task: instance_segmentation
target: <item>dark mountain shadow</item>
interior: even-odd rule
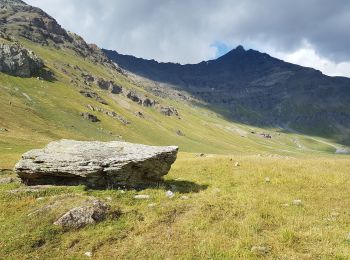
[[[172,63],[162,63],[152,60],[148,60],[120,54],[114,51],[103,50],[107,56],[121,67],[126,70],[156,82],[164,84],[178,90],[183,90],[203,102],[202,106],[214,111],[230,121],[261,127],[281,128],[285,130],[292,129],[304,134],[334,139],[338,143],[346,145],[350,144],[350,138],[346,130],[350,128],[350,79],[343,77],[329,77],[317,70],[285,62],[254,50],[245,50],[242,46],[238,47],[216,60],[204,61],[200,63],[183,65]]]

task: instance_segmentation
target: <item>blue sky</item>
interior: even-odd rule
[[[212,44],[212,46],[217,49],[216,50],[215,58],[221,57],[222,56],[229,52],[234,47],[229,46],[223,42],[219,41],[217,41]]]

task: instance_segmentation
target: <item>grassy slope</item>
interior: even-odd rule
[[[347,259],[350,245],[346,239],[350,222],[348,207],[350,200],[347,190],[349,186],[349,161],[346,156],[329,155],[335,151],[332,141],[269,130],[258,129],[224,120],[211,111],[170,100],[160,100],[163,104],[176,106],[183,120],[165,117],[153,109],[143,108],[124,98],[95,89],[110,105],[105,106],[80,95],[78,89],[69,83],[70,78],[62,72],[62,68],[78,76],[78,72],[64,64],[76,65],[96,76],[112,79],[126,88],[136,88],[126,77],[84,60],[70,52],[34,45],[28,42],[22,42],[45,60],[46,65],[54,72],[59,80],[54,82],[40,81],[35,78],[23,79],[0,74],[0,128],[7,128],[10,132],[0,132],[0,168],[11,168],[25,150],[43,146],[52,140],[63,138],[87,140],[118,140],[120,135],[128,141],[162,145],[175,144],[180,146],[181,151],[223,154],[199,158],[190,153],[182,153],[167,177],[166,187],[141,191],[152,196],[150,201],[136,201],[132,198],[136,191],[121,192],[117,190],[98,191],[86,190],[82,187],[51,188],[37,193],[28,192],[12,194],[8,190],[25,187],[19,184],[0,185],[0,258],[55,258],[66,258],[81,259],[85,251],[92,251],[97,258],[153,259],[201,259],[206,258],[217,259],[239,257],[244,259],[257,257],[249,251],[253,245],[265,245],[271,248],[269,258],[304,259],[330,258]],[[99,197],[111,204],[113,209],[120,208],[123,213],[120,219],[110,219],[97,225],[77,231],[65,232],[53,226],[52,222],[65,211],[85,200],[89,196]],[[95,114],[103,121],[94,123],[82,120],[79,114],[84,111],[87,104],[113,110],[127,118],[133,123],[127,126],[99,113]],[[55,202],[53,209],[28,217],[29,213]],[[165,197],[164,189],[177,188],[176,197],[171,200]],[[273,138],[269,140],[250,133],[251,131],[272,133]],[[302,199],[303,206],[281,206],[286,203],[290,204],[295,199]],[[135,117],[134,111],[143,111],[148,120]],[[185,133],[184,138],[176,135],[178,129]],[[266,176],[271,178],[271,184],[263,183]],[[239,161],[242,167],[233,167],[234,161]],[[148,203],[158,203],[154,208],[149,208]],[[189,200],[180,199],[183,192]],[[36,200],[40,196],[44,200]]]
[[[350,255],[350,243],[347,239],[350,222],[350,198],[348,191],[350,180],[348,171],[350,164],[349,160],[342,158],[321,158],[295,159],[287,157],[243,156],[215,156],[202,158],[187,154],[182,154],[166,178],[167,187],[151,188],[139,192],[111,190],[104,191],[86,190],[82,187],[68,188],[53,188],[36,193],[25,193],[9,194],[9,190],[19,188],[19,184],[0,185],[0,233],[0,257],[28,259],[68,259],[84,259],[84,253],[90,251],[96,259],[253,259],[259,257],[250,251],[252,246],[267,246],[270,250],[266,257],[273,259],[347,259]],[[88,196],[98,197],[109,203],[114,211],[119,208],[123,213],[119,219],[109,219],[99,224],[76,231],[65,232],[52,225],[53,220],[83,200]],[[150,200],[138,201],[132,198],[137,193],[151,195]],[[170,187],[175,191],[176,196],[172,199],[165,197],[165,190]],[[56,202],[52,210],[43,210],[44,206]],[[291,204],[296,199],[302,199],[302,205],[298,206]],[[234,167],[234,161],[240,161],[241,167]],[[270,177],[271,183],[265,183],[264,177]],[[28,216],[41,208],[41,212]],[[149,207],[149,203],[156,203],[154,207]],[[180,198],[187,195],[188,200]]]
[[[41,81],[35,78],[25,79],[10,76],[0,73],[0,128],[7,128],[10,132],[0,132],[0,168],[11,168],[18,159],[21,153],[31,148],[41,147],[52,140],[63,138],[71,138],[85,140],[117,140],[120,135],[127,141],[161,145],[179,145],[182,151],[193,152],[218,153],[232,153],[236,152],[255,153],[259,152],[278,153],[298,153],[302,152],[293,141],[293,135],[285,134],[275,135],[272,140],[263,139],[255,135],[249,134],[251,130],[262,132],[266,130],[253,129],[248,126],[227,122],[211,111],[170,100],[162,100],[158,98],[164,105],[173,105],[179,110],[182,120],[168,117],[162,115],[154,109],[144,108],[128,100],[117,95],[112,95],[96,88],[97,92],[108,101],[109,106],[102,105],[79,94],[79,89],[68,82],[71,78],[80,77],[80,73],[71,67],[77,65],[85,71],[93,75],[116,81],[125,88],[138,89],[126,78],[120,74],[85,60],[68,50],[58,50],[51,47],[43,47],[23,40],[24,45],[33,50],[44,60],[47,67],[54,72],[58,80],[53,82]],[[101,123],[93,123],[85,121],[79,116],[81,112],[88,111],[86,107],[87,103],[107,109],[113,110],[127,118],[133,124],[125,126],[119,122],[97,112],[97,116],[102,119]],[[303,137],[298,137],[308,153],[310,149],[325,152],[335,152],[332,146]],[[138,118],[133,113],[137,111],[143,111],[148,120]],[[184,132],[186,136],[182,137],[176,135],[177,130]],[[68,75],[63,73],[62,68],[67,71]],[[73,66],[67,68],[66,63]],[[242,133],[247,137],[241,137]]]

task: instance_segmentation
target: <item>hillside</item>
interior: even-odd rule
[[[163,64],[103,51],[96,45],[86,43],[83,38],[62,28],[55,19],[44,12],[19,0],[0,0],[0,255],[0,259],[259,259],[348,259],[350,254],[349,221],[350,217],[348,188],[350,184],[347,138],[348,129],[348,79],[327,77],[312,69],[307,69],[280,61],[254,51],[246,51],[241,47],[216,60],[193,65]],[[177,159],[164,181],[142,189],[128,189],[122,187],[102,189],[85,186],[28,186],[18,180],[12,169],[23,153],[31,149],[43,147],[51,141],[61,139],[108,141],[117,140],[156,145],[178,145],[180,149]],[[79,207],[92,199],[99,199],[110,206],[110,212],[104,221],[78,229],[68,230],[52,224],[71,208]],[[147,196],[137,200],[136,195]],[[107,57],[117,60],[117,65]],[[324,128],[330,122],[332,127]]]
[[[350,79],[339,77],[329,77],[314,69],[291,64],[254,50],[245,50],[241,45],[216,60],[204,61],[200,63],[183,65],[170,63],[159,63],[153,60],[148,60],[120,54],[114,51],[104,50],[107,56],[126,70],[138,75],[169,87],[186,91],[195,97],[205,102],[206,106],[220,112],[228,120],[261,127],[279,127],[287,131],[294,131],[312,135],[331,138],[343,144],[349,144],[349,137],[350,115],[347,108],[350,104]]]
[[[301,152],[322,151],[334,153],[339,146],[297,134],[284,134],[282,128],[264,129],[228,120],[222,115],[202,106],[201,103],[181,99],[175,100],[171,97],[155,95],[139,84],[113,64],[97,46],[88,44],[80,37],[61,28],[56,21],[41,10],[27,5],[21,1],[9,0],[2,0],[1,20],[2,24],[2,43],[12,45],[17,43],[34,52],[44,62],[44,69],[40,74],[25,78],[13,76],[5,73],[0,73],[0,87],[1,97],[0,104],[1,152],[0,167],[11,168],[22,153],[30,148],[41,147],[52,139],[69,138],[85,140],[123,140],[148,144],[171,145],[179,145],[182,151],[203,153],[231,153],[235,152],[256,153],[271,153],[292,154]],[[89,113],[98,117],[99,122],[92,122],[83,118],[81,113]],[[273,138],[264,138],[268,133]]]

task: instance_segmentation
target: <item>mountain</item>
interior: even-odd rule
[[[86,43],[83,38],[62,28],[55,19],[40,9],[29,5],[19,0],[0,0],[0,167],[12,168],[22,153],[32,148],[39,148],[54,140],[65,138],[81,140],[118,140],[157,145],[178,145],[181,151],[204,153],[278,153],[283,154],[332,153],[345,151],[348,112],[345,108],[348,107],[348,79],[326,77],[316,71],[289,64],[251,50],[247,52],[241,47],[216,60],[193,65],[166,64],[149,61],[102,50],[96,45]],[[308,126],[299,120],[309,117],[308,125],[317,121],[318,114],[310,110],[310,104],[304,104],[312,98],[317,110],[326,111],[322,116],[328,119],[331,115],[338,124],[331,134],[324,134],[324,139],[299,133],[285,132],[286,126],[280,124],[297,117],[300,126]],[[318,91],[308,91],[309,83],[298,86],[293,85],[303,75],[305,83],[312,80]],[[344,108],[344,122],[338,121],[342,104]],[[297,113],[298,104],[303,104],[305,111]],[[332,86],[332,81],[337,82],[336,92]],[[313,131],[326,128],[317,126]],[[281,102],[280,111],[275,105]],[[136,76],[131,71],[145,77]],[[317,85],[321,80],[323,85]]]
[[[241,45],[216,60],[204,61],[200,63],[183,65],[171,63],[159,63],[153,60],[148,60],[120,54],[116,51],[104,50],[105,54],[125,70],[156,82],[171,86],[176,89],[184,90],[206,103],[207,106],[221,112],[228,120],[264,127],[281,127],[287,130],[292,130],[309,134],[334,138],[343,143],[349,143],[350,111],[350,79],[342,77],[329,77],[314,69],[291,64],[254,50],[245,50]]]
[[[260,53],[239,48],[217,60],[193,65],[164,64],[121,56],[138,66],[140,76],[119,67],[127,63],[120,60],[116,66],[97,45],[86,43],[83,38],[62,28],[55,19],[39,9],[18,0],[0,0],[0,254],[0,259],[256,259],[349,259],[348,209],[350,204],[349,189],[350,184],[348,155],[350,147],[342,145],[347,116],[342,123],[337,117],[343,104],[346,117],[348,79],[327,77],[316,71],[285,63]],[[81,161],[84,157],[72,147],[73,157],[62,153],[62,145],[54,146],[54,153],[34,158],[36,153],[52,141],[62,139],[108,141],[123,141],[154,145],[179,145],[178,157],[163,182],[137,189],[109,185],[107,189],[86,186],[44,185],[29,186],[25,183],[20,183],[13,169],[23,153],[33,149],[39,149],[25,154],[25,164],[32,162],[39,173],[52,167],[44,161],[53,157],[62,167],[93,179],[89,172],[80,170],[89,168],[109,176],[114,159],[101,161],[100,156],[88,161]],[[315,116],[306,100],[327,114],[333,108],[339,136],[334,137],[334,132],[325,138],[289,131],[287,126],[269,127],[295,116]],[[138,174],[144,168],[154,169],[156,157],[141,163],[130,161],[121,167],[121,175],[128,171]],[[275,106],[281,99],[294,105],[303,104],[306,110],[296,111],[282,103],[280,116],[272,117],[275,113]],[[120,145],[116,148],[122,157],[130,158],[131,153]],[[53,179],[68,175],[52,170]],[[143,160],[142,149],[136,151],[138,159]],[[100,150],[98,143],[93,143],[94,149]],[[154,176],[154,172],[147,172],[147,176]],[[39,174],[33,169],[32,176]],[[60,226],[63,221],[69,225]],[[62,141],[67,144],[77,143]],[[295,84],[304,81],[300,86]]]

